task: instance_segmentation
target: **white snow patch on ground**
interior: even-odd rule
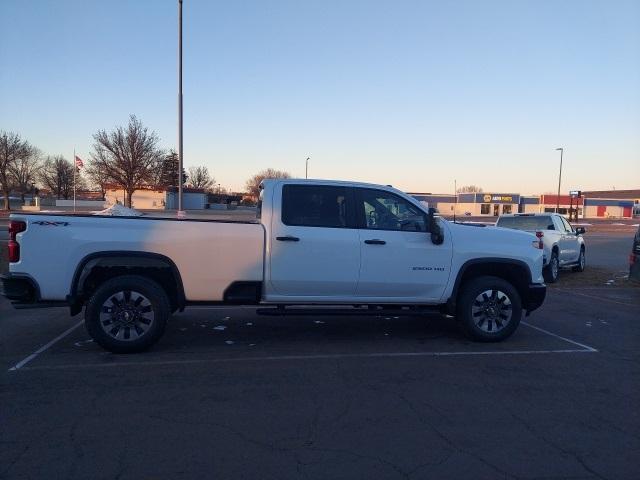
[[[215,330],[224,331],[227,327],[223,325],[219,325],[213,328]]]
[[[234,344],[234,341],[228,340],[224,342],[228,345],[230,345]]]
[[[129,208],[119,204],[115,204],[101,211],[93,212],[91,213],[95,215],[114,216],[141,216],[144,214],[134,209]]]

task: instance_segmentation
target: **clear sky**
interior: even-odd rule
[[[267,166],[288,171],[295,176],[304,176],[304,159],[310,155],[310,177],[358,180],[389,184],[408,191],[452,192],[454,182],[480,185],[487,191],[539,193],[556,191],[559,146],[566,148],[562,189],[640,188],[640,1],[372,1],[232,1],[184,0],[184,74],[185,166],[207,164],[222,186],[239,190],[250,175]],[[0,0],[0,129],[18,132],[48,154],[89,156],[95,130],[125,124],[132,112],[159,135],[164,149],[177,145],[177,0]]]

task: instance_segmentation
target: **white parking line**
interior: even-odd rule
[[[160,366],[229,363],[277,361],[333,359],[364,358],[390,358],[413,357],[434,357],[467,356],[508,355],[551,354],[582,353],[593,353],[597,350],[577,349],[558,349],[554,350],[525,350],[503,351],[486,351],[466,352],[462,351],[442,352],[400,352],[378,353],[348,354],[287,355],[275,356],[260,356],[231,358],[197,359],[158,361],[126,362],[113,362],[97,364],[85,363],[81,364],[45,365],[25,368],[25,370],[58,370],[119,367],[134,366]]]
[[[10,368],[9,371],[15,371],[20,369],[34,359],[41,353],[49,348],[60,340],[68,335],[76,329],[83,324],[84,320],[82,320],[74,325],[52,340]]]
[[[598,352],[598,350],[592,347],[586,345],[567,338],[561,336],[539,327],[535,326],[521,320],[521,324],[525,325],[531,328],[539,331],[572,344],[579,346],[590,352]]]
[[[455,351],[433,352],[379,352],[355,354],[282,355],[270,356],[259,356],[230,358],[196,359],[162,361],[116,362],[93,364],[89,363],[28,367],[25,370],[57,370],[133,366],[157,366],[247,362],[298,360],[336,359],[357,358],[386,358],[419,357],[477,356],[496,355],[558,354],[563,353],[597,353],[597,349],[551,332],[523,321],[521,324],[558,339],[580,347],[580,349],[524,350],[488,351]],[[21,361],[9,369],[9,371],[19,370],[47,349],[79,327],[84,321],[80,321]]]

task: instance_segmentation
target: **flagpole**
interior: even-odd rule
[[[76,159],[75,148],[74,148],[72,164],[73,164],[73,208],[74,214],[76,211],[76,170],[77,166],[76,163]]]

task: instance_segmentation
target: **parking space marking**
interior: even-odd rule
[[[85,363],[81,364],[45,365],[24,368],[23,370],[58,370],[104,368],[135,366],[160,366],[226,363],[234,363],[303,360],[325,360],[357,358],[391,358],[414,357],[438,357],[471,356],[512,355],[551,354],[584,353],[593,353],[598,351],[596,349],[575,349],[533,350],[493,351],[478,351],[474,352],[464,351],[424,352],[399,352],[377,353],[347,354],[288,355],[272,356],[260,356],[229,358],[170,360],[163,361],[117,362],[94,364]]]
[[[542,328],[535,326],[521,320],[521,324],[525,325],[531,328],[539,331],[572,344],[579,346],[590,352],[598,352],[598,350],[594,348],[589,346],[556,334]]]
[[[68,335],[84,323],[84,320],[82,320],[76,324],[68,329],[34,352],[10,368],[9,367],[9,371],[15,371],[20,369],[37,357],[40,354]]]
[[[519,350],[463,351],[425,352],[378,352],[354,354],[343,353],[331,354],[301,355],[284,355],[225,358],[173,360],[117,362],[94,364],[87,363],[79,364],[45,365],[30,367],[24,367],[40,354],[78,328],[84,321],[80,321],[21,361],[9,369],[9,371],[26,370],[56,370],[140,366],[194,365],[199,364],[230,363],[276,361],[338,359],[363,358],[444,357],[467,356],[514,355],[549,354],[586,353],[598,353],[597,349],[522,321],[521,324],[545,334],[579,347],[579,349]]]

